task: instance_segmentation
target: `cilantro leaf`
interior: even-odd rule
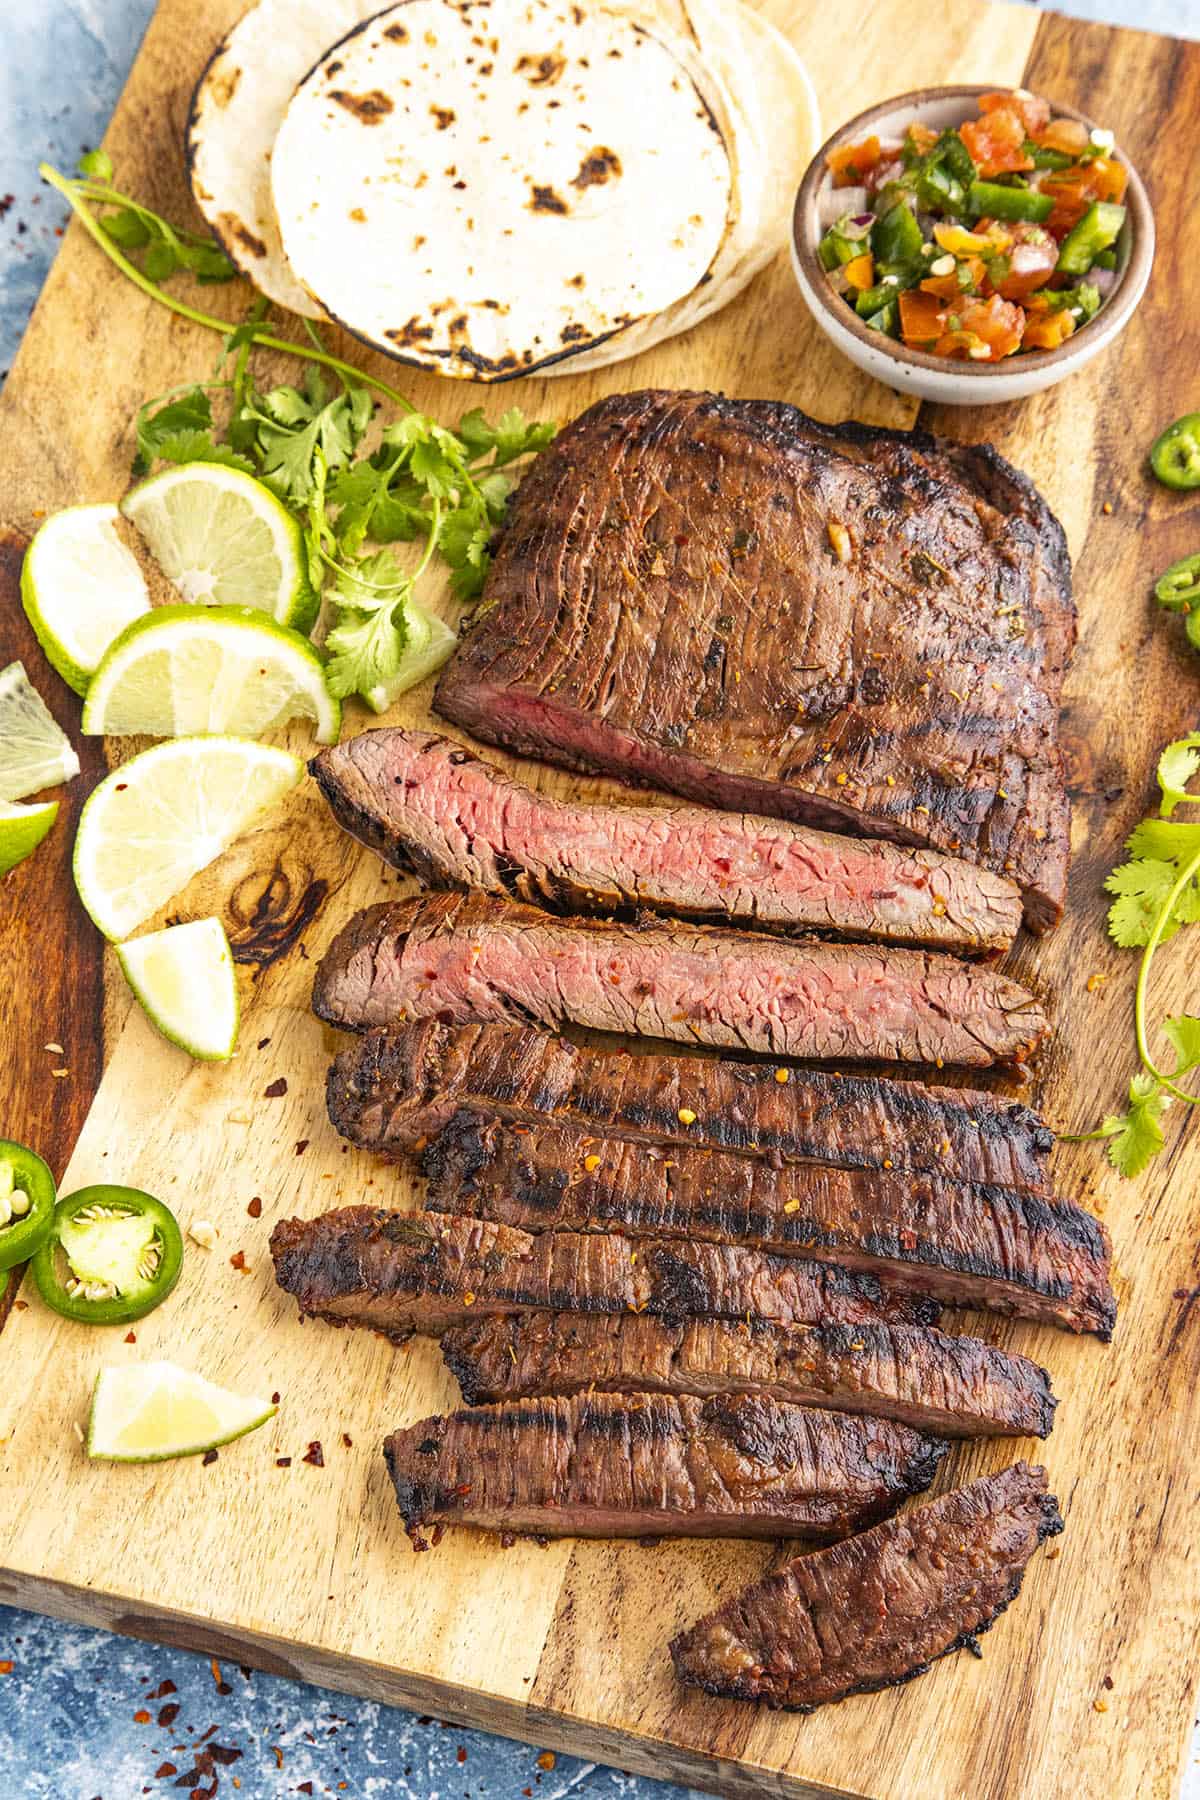
[[[147,474],[156,460],[184,463],[194,461],[214,462],[252,472],[252,464],[227,446],[218,444],[214,436],[211,404],[207,393],[202,387],[194,386],[161,404],[151,401],[138,411],[135,426],[138,447],[132,473],[137,477]]]
[[[110,184],[114,177],[114,168],[111,158],[104,150],[99,148],[82,154],[77,165],[81,175],[104,184]]]
[[[340,698],[367,693],[393,679],[400,664],[407,642],[405,603],[412,591],[412,581],[403,575],[390,552],[382,551],[341,572],[333,597],[337,608],[335,623],[327,635],[325,646],[330,658],[326,668],[326,680],[331,692]]]
[[[1109,1139],[1108,1156],[1113,1167],[1125,1178],[1137,1177],[1160,1150],[1165,1142],[1161,1122],[1163,1114],[1170,1103],[1170,1097],[1149,1072],[1141,1071],[1131,1079],[1129,1091],[1129,1107],[1126,1113],[1106,1117],[1101,1128],[1102,1135]]]
[[[1163,1031],[1176,1050],[1177,1064],[1172,1073],[1173,1080],[1200,1065],[1200,1018],[1185,1014],[1165,1019],[1162,1024]]]
[[[459,420],[458,435],[475,461],[494,451],[493,467],[498,467],[544,448],[555,436],[557,428],[553,422],[527,422],[523,413],[515,407],[506,412],[494,426],[489,423],[481,408],[474,408]]]
[[[1157,817],[1151,817],[1142,821],[1130,835],[1126,846],[1133,858],[1151,858],[1173,863],[1177,866],[1200,850],[1200,823],[1168,821]]]
[[[1157,763],[1156,777],[1162,793],[1160,816],[1164,819],[1170,819],[1176,806],[1184,802],[1200,803],[1200,797],[1188,792],[1187,784],[1200,768],[1200,733],[1192,733],[1166,746]]]
[[[210,434],[202,431],[181,431],[159,440],[156,453],[159,459],[177,464],[196,462],[214,463],[253,474],[253,466],[249,460],[228,446],[216,443]]]
[[[1105,890],[1117,896],[1108,913],[1108,933],[1120,947],[1129,948],[1144,946],[1177,876],[1174,864],[1150,858],[1144,858],[1118,866],[1105,880]],[[1163,942],[1178,929],[1179,919],[1169,921],[1162,935]]]

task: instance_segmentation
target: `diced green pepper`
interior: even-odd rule
[[[911,173],[900,180],[891,180],[885,183],[872,198],[871,205],[876,217],[881,217],[898,204],[914,205],[916,197],[916,175]]]
[[[1062,245],[1057,264],[1058,271],[1073,274],[1084,274],[1090,270],[1099,254],[1109,249],[1115,242],[1125,220],[1126,210],[1125,206],[1107,202],[1094,202],[1069,233]]]
[[[1101,302],[1100,290],[1093,284],[1084,283],[1069,289],[1056,290],[1042,289],[1041,294],[1046,310],[1055,312],[1067,309],[1080,311],[1082,324],[1090,321],[1099,310]]]
[[[1028,139],[1023,146],[1024,154],[1031,159],[1036,169],[1048,169],[1059,170],[1069,167],[1076,159],[1064,152],[1041,146]]]
[[[831,226],[818,245],[818,257],[824,269],[830,271],[852,260],[869,248],[870,224],[854,225],[850,215],[846,214]]]
[[[942,163],[954,178],[966,189],[977,178],[977,167],[964,141],[956,129],[946,129],[941,135],[929,154],[929,161]]]
[[[889,303],[895,300],[898,290],[898,284],[894,282],[881,282],[868,289],[860,291],[856,297],[855,306],[860,317],[867,319]]]
[[[1115,250],[1110,249],[1102,252],[1095,257],[1094,267],[1109,270],[1115,270],[1117,261]]]
[[[872,231],[872,247],[877,261],[886,263],[907,262],[920,254],[923,240],[920,227],[913,212],[902,200],[879,217]]]
[[[898,303],[893,299],[863,320],[867,328],[892,337],[898,336],[899,325]]]
[[[1178,419],[1161,434],[1152,447],[1149,460],[1154,473],[1164,485],[1174,490],[1189,490],[1200,488],[1200,413],[1191,413]]]
[[[976,180],[971,184],[967,194],[967,203],[970,216],[975,220],[984,216],[1011,221],[1018,220],[1043,223],[1054,209],[1053,195],[988,181]]]
[[[918,202],[922,210],[949,216],[960,216],[965,204],[966,188],[943,163],[934,163],[922,168],[918,177],[917,194]]]

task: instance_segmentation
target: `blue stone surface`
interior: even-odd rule
[[[229,1665],[214,1670],[206,1658],[111,1637],[104,1633],[0,1606],[0,1662],[13,1668],[0,1676],[0,1795],[6,1800],[133,1800],[144,1794],[202,1793],[230,1800],[269,1800],[303,1791],[362,1800],[565,1800],[686,1800],[686,1791],[558,1756],[550,1769],[538,1765],[539,1746],[525,1746]],[[2,0],[0,16],[8,28],[0,70],[0,371],[6,371],[56,248],[66,211],[38,181],[35,164],[44,157],[69,170],[82,150],[99,141],[153,8],[153,0]],[[1200,0],[1064,0],[1066,13],[1200,38]]]

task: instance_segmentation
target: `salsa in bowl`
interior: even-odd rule
[[[903,390],[956,404],[1008,399],[1045,387],[1090,359],[1122,328],[1144,290],[1153,252],[1153,222],[1145,192],[1109,130],[1027,91],[963,87],[911,94],[872,109],[834,134],[810,167],[795,204],[793,258],[800,289],[821,326],[860,367]]]

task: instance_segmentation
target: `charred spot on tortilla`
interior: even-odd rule
[[[430,108],[430,112],[435,119],[438,130],[447,130],[455,121],[456,116],[453,110],[433,104]]]
[[[330,98],[364,124],[374,126],[394,110],[394,103],[388,94],[379,89],[374,89],[364,94],[353,94],[339,88],[331,91]]]
[[[210,93],[215,104],[222,109],[226,108],[232,101],[242,77],[242,70],[240,66],[235,66],[227,72],[213,79],[210,85]]]
[[[587,329],[582,325],[577,323],[570,323],[563,327],[560,333],[561,340],[565,345],[588,337]]]
[[[433,335],[433,327],[423,323],[414,316],[403,327],[389,329],[385,334],[399,347],[410,347],[429,340]]]
[[[328,80],[332,79],[343,69],[344,65],[342,61],[334,59],[326,66],[324,72],[324,78]]]
[[[567,285],[579,289],[583,289],[586,285],[584,273],[578,273],[569,279]]]
[[[399,43],[408,41],[409,34],[407,28],[402,24],[396,23],[384,29],[384,37],[391,41]]]
[[[367,216],[364,209],[360,207],[355,207],[349,211],[349,217],[356,222],[362,223],[366,222]]]
[[[537,57],[526,54],[520,55],[515,65],[516,71],[523,75],[530,85],[538,87],[552,85],[560,79],[566,68],[567,58],[559,52],[552,52]]]
[[[567,203],[556,193],[553,187],[531,183],[531,197],[528,204],[530,210],[555,215],[566,215],[569,210]]]
[[[234,240],[255,258],[265,258],[268,253],[267,246],[263,239],[255,233],[238,217],[229,213],[221,213],[218,223],[218,227],[223,237]]]
[[[578,172],[569,185],[580,190],[607,182],[612,177],[620,177],[622,170],[620,159],[616,152],[606,147],[599,147],[582,161]]]

